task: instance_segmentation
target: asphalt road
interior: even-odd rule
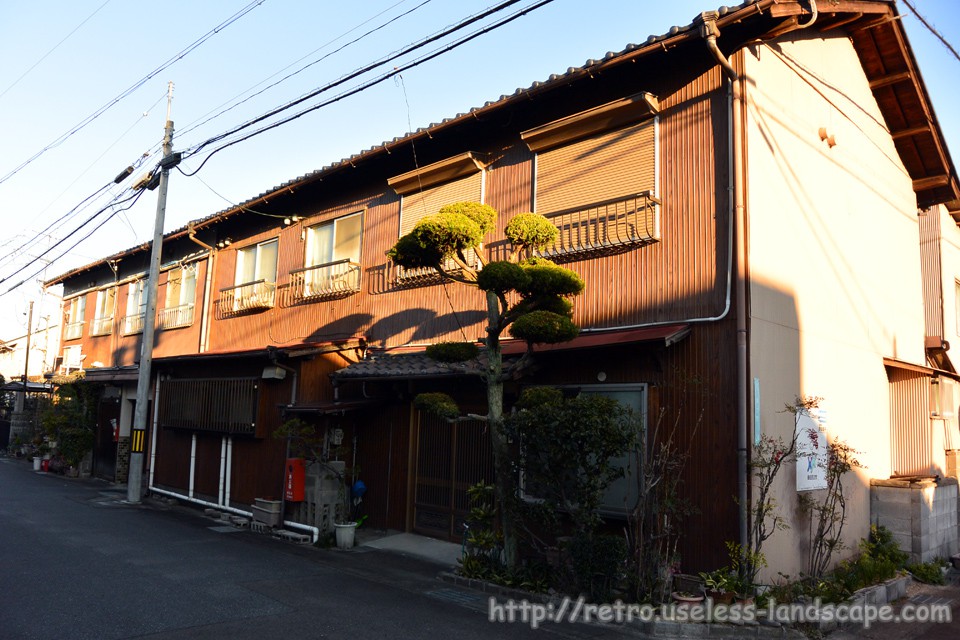
[[[552,637],[609,637],[618,635],[614,629],[580,625],[554,625],[534,631],[526,625],[487,622],[485,596],[436,580],[441,567],[394,553],[361,547],[347,552],[296,545],[220,524],[195,509],[150,501],[135,506],[124,503],[126,491],[97,480],[79,480],[34,472],[24,461],[0,457],[0,639],[232,638],[405,638],[456,639]]]

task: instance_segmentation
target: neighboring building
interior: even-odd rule
[[[487,437],[477,423],[449,425],[419,414],[409,402],[419,390],[444,388],[482,409],[481,381],[423,359],[424,344],[483,336],[485,302],[480,292],[392,266],[383,255],[419,218],[452,201],[481,200],[500,211],[500,228],[514,214],[533,210],[555,219],[562,238],[548,254],[583,275],[587,290],[574,303],[580,338],[537,352],[535,372],[506,390],[512,400],[524,384],[551,384],[615,396],[646,413],[647,426],[676,423],[692,454],[682,479],[685,494],[699,510],[684,523],[683,568],[713,568],[727,561],[723,541],[739,539],[738,493],[749,488],[739,463],[756,434],[789,435],[794,421],[780,409],[800,395],[823,396],[828,436],[849,441],[867,465],[849,484],[848,544],[868,533],[870,480],[900,473],[905,448],[917,448],[909,472],[922,473],[945,459],[944,444],[918,445],[930,426],[929,381],[956,378],[923,304],[944,307],[952,319],[960,260],[951,247],[938,276],[923,273],[918,211],[941,205],[960,211],[959,183],[893,3],[836,0],[811,17],[807,3],[762,0],[698,17],[692,23],[336,163],[165,235],[154,365],[153,417],[146,460],[149,488],[247,512],[255,499],[282,495],[287,444],[270,436],[291,415],[341,432],[368,488],[364,506],[371,525],[456,538],[466,512],[466,488],[491,473]],[[48,281],[64,285],[63,371],[79,368],[116,389],[102,416],[119,424],[121,474],[135,388],[148,248],[137,246]],[[777,499],[795,526],[767,543],[771,566],[790,574],[802,569],[807,530],[794,516],[797,499],[791,470],[777,487]],[[902,371],[920,376],[919,395],[897,395]],[[485,245],[488,260],[504,256],[510,248],[499,231]],[[923,285],[930,279],[942,281],[939,301]],[[624,502],[612,497],[606,512],[615,519]],[[315,523],[314,516],[288,509],[287,517]],[[951,219],[937,207],[930,212],[949,228]]]
[[[61,328],[58,323],[50,324],[46,318],[41,321],[40,326],[36,327],[30,336],[29,355],[29,362],[26,355],[28,339],[26,334],[6,340],[0,340],[0,373],[6,381],[19,381],[26,372],[30,380],[39,381],[43,379],[43,374],[52,369],[59,354],[59,349]]]

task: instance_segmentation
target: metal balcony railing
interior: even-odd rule
[[[144,312],[132,315],[126,316],[123,319],[123,335],[131,335],[143,332],[145,315]]]
[[[161,329],[169,329],[190,326],[194,320],[194,303],[190,303],[160,310],[158,318],[158,323]]]
[[[91,327],[90,335],[95,336],[108,335],[112,333],[113,317],[112,315],[110,316],[106,316],[94,318]]]
[[[276,283],[263,280],[258,280],[253,282],[246,283],[227,288],[221,289],[221,311],[225,313],[239,313],[254,310],[271,308],[275,306],[276,292]]]
[[[360,291],[361,265],[346,259],[303,268],[291,271],[291,291],[294,301],[300,301],[342,296],[352,294]]]
[[[607,201],[576,209],[558,212],[545,215],[560,231],[557,243],[538,252],[543,257],[554,259],[585,254],[612,251],[633,245],[640,245],[655,242],[660,239],[659,219],[659,201],[649,190],[629,197]]]
[[[407,268],[397,265],[395,268],[395,279],[398,284],[416,286],[420,284],[424,284],[431,283],[442,280],[442,276],[432,267]],[[462,268],[453,259],[446,259],[442,266],[444,271],[455,274],[461,272]],[[474,268],[478,266],[478,261],[475,250],[471,249],[465,252],[466,263],[470,266]]]
[[[79,321],[66,324],[64,328],[64,340],[68,340],[77,339],[82,337],[83,321]]]

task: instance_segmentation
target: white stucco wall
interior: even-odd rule
[[[924,324],[916,202],[910,179],[900,161],[848,38],[791,36],[796,40],[755,48],[745,56],[747,84],[747,197],[751,316],[750,371],[759,384],[758,411],[762,432],[787,437],[793,430],[793,417],[781,410],[797,396],[820,396],[828,413],[828,437],[842,439],[861,452],[860,459],[866,466],[848,484],[850,499],[845,537],[851,553],[869,528],[869,477],[887,478],[890,472],[890,432],[888,384],[882,358],[889,357],[924,365]],[[806,568],[808,524],[796,514],[795,470],[791,467],[782,474],[776,497],[793,528],[772,536],[766,550],[772,576],[779,571],[794,575]],[[820,127],[836,139],[832,149],[819,135]]]

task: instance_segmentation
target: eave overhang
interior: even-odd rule
[[[822,32],[842,30],[849,34],[900,157],[913,182],[919,208],[945,203],[956,219],[960,220],[960,183],[894,2],[890,0],[836,0],[818,5],[817,19],[807,28],[812,18],[809,2],[794,0],[748,0],[737,6],[719,8],[716,24],[721,33],[718,44],[727,55],[758,41],[769,40],[802,28]],[[276,198],[287,196],[305,185],[351,171],[366,163],[422,140],[435,137],[514,106],[601,76],[614,68],[669,54],[671,50],[681,46],[704,46],[695,21],[685,26],[675,26],[663,35],[649,37],[643,44],[631,44],[619,52],[609,52],[601,60],[589,60],[582,66],[533,84],[451,118],[386,142],[278,186],[240,204],[195,221],[164,236],[164,242],[183,237]],[[98,266],[148,249],[147,243],[72,270],[43,283],[46,288]]]

